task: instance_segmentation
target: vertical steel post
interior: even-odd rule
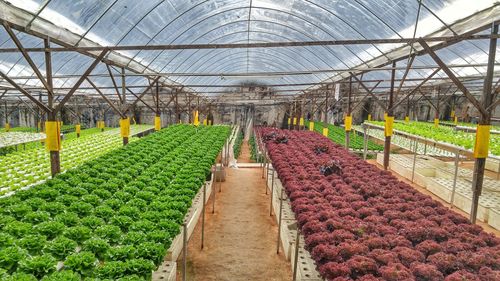
[[[125,104],[126,104],[127,100],[126,99],[126,81],[125,68],[123,67],[122,66],[121,70],[122,94],[122,103]]]
[[[295,245],[295,249],[294,258],[295,256],[293,267],[293,281],[296,281],[297,279],[298,264],[298,260],[299,256],[298,257],[299,252],[300,240],[300,231],[298,225],[297,226],[296,238]]]
[[[5,113],[4,111],[5,119],[5,125],[9,124],[8,123],[8,111],[7,102],[5,99],[4,103],[4,107]]]
[[[219,192],[221,192],[222,186],[222,180],[224,167],[223,166],[222,158],[222,154],[221,152],[220,164],[219,181]]]
[[[452,191],[450,203],[451,204],[451,208],[453,208],[454,204],[454,200],[456,189],[457,180],[458,176],[459,164],[460,151],[458,149],[456,152],[454,164],[455,165],[454,176]]]
[[[394,60],[392,64],[391,78],[391,82],[389,96],[389,103],[387,109],[387,116],[389,117],[393,117],[394,115],[394,110],[393,106],[394,102],[394,86],[396,70],[396,63]],[[384,162],[383,160],[384,165],[383,165],[385,170],[387,170],[389,165],[390,152],[391,140],[391,136],[385,136],[384,149]]]
[[[205,219],[206,195],[206,181],[203,186],[203,191],[202,216],[201,236],[201,249],[205,248],[204,247],[204,237],[205,223]]]
[[[270,216],[272,216],[273,207],[274,191],[274,183],[275,171],[273,166],[272,173],[271,186],[270,205]]]
[[[412,176],[411,181],[413,184],[414,180],[415,170],[417,158],[418,141],[419,140],[415,139],[414,146],[414,154],[412,168]]]
[[[212,214],[216,213],[215,212],[215,203],[216,191],[217,177],[218,179],[217,173],[217,163],[215,163],[215,167],[214,171],[215,175],[214,174],[215,182],[212,186],[212,192],[213,196],[212,205]]]
[[[264,162],[262,164],[262,178],[264,178],[264,174],[266,169],[267,161],[266,153],[265,152],[263,147],[262,149],[262,156],[264,159],[263,158]]]
[[[229,166],[229,161],[231,145],[231,141],[229,138],[227,141],[227,157],[226,155],[227,161],[226,166]],[[235,129],[236,134],[233,137],[234,140],[237,136],[237,133]]]
[[[52,67],[51,52],[47,50],[50,48],[50,39],[46,38],[48,39],[44,39],[44,46],[46,50],[45,53],[45,58],[46,74],[47,84],[50,89],[48,92],[48,106],[52,111],[47,114],[47,119],[52,122],[56,121],[56,116],[57,112],[55,112],[53,103],[54,97],[51,93],[53,86]],[[56,175],[61,172],[60,163],[60,151],[50,151],[51,172],[52,178]]]
[[[494,73],[495,61],[497,45],[497,38],[491,38],[490,41],[488,59],[488,65],[485,80],[484,79],[483,93],[481,101],[482,105],[486,111],[486,114],[482,113],[480,115],[479,125],[490,125],[491,123],[492,108],[489,108],[493,103],[494,94],[492,90],[493,77]],[[473,192],[472,205],[470,214],[471,214],[470,219],[472,223],[476,222],[479,198],[481,194],[482,190],[486,162],[486,158],[480,157],[475,159],[474,167],[473,182]],[[494,22],[491,29],[491,35],[494,36],[498,34],[498,24]]]
[[[182,275],[182,280],[185,281],[187,280],[187,239],[187,225],[185,221],[183,224],[183,256]]]
[[[160,103],[159,94],[159,83],[157,80],[156,85],[156,89],[155,93],[156,99],[156,108],[155,117],[160,118],[161,118]],[[160,130],[161,128],[161,119],[160,120]]]
[[[283,200],[284,200],[283,196],[283,192],[284,186],[281,190],[280,196],[279,201],[280,199],[280,205],[279,214],[278,227],[277,244],[277,254],[279,254],[280,244],[281,236],[280,238],[282,222],[282,218]]]
[[[266,174],[266,196],[268,193],[268,189],[269,185],[268,182],[269,168],[269,164],[267,164],[267,168],[265,169],[267,169]]]
[[[349,79],[349,86],[348,99],[347,112],[346,119],[347,117],[347,116],[351,116],[351,104],[352,86],[352,74]],[[348,131],[346,127],[345,130],[345,147],[349,152],[350,142],[350,128]],[[346,125],[345,123],[344,121],[344,125]]]
[[[326,128],[328,127],[328,105],[329,91],[329,87],[327,84],[326,88],[325,99],[325,110],[324,114],[323,127]]]
[[[363,135],[364,133],[363,142],[363,159],[366,160],[367,158],[367,149],[368,135],[367,128],[366,124],[363,124]]]

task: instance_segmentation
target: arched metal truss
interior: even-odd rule
[[[15,14],[20,18],[28,18],[26,26],[11,22],[14,28],[30,32],[32,28],[37,30],[34,35],[41,37],[40,26],[50,28],[50,23],[65,30],[69,45],[85,47],[95,43],[108,46],[123,45],[190,44],[313,41],[317,40],[403,38],[412,35],[416,22],[416,10],[422,5],[417,31],[417,37],[433,34],[442,35],[459,35],[479,27],[469,19],[482,12],[491,17],[489,21],[500,20],[499,3],[495,0],[477,0],[468,12],[456,9],[467,0],[427,0],[423,3],[418,0],[406,1],[341,0],[337,1],[321,0],[274,1],[270,0],[201,0],[197,1],[165,0],[141,2],[130,0],[44,1],[0,0],[2,6],[7,3],[18,10]],[[135,50],[110,52],[106,57],[110,62],[134,72],[150,73],[153,78],[155,72],[242,72],[254,72],[264,69],[280,72],[344,67],[349,68],[372,67],[381,63],[390,61],[404,54],[406,44],[367,44],[363,45],[328,46],[233,50]],[[437,51],[445,62],[459,61],[474,64],[487,62],[487,44],[483,41],[460,43],[461,49],[450,47]],[[72,53],[64,54],[54,53],[54,74],[66,75],[78,74],[94,61],[87,53],[78,54]],[[20,54],[0,53],[0,65],[8,66],[7,75],[16,76],[33,75],[33,71]],[[184,84],[238,84],[249,79],[222,81],[218,78],[189,76],[163,81]],[[320,82],[327,80],[327,73],[306,76],[296,75],[285,78],[289,83]],[[19,32],[18,36],[25,47],[40,47],[44,44],[39,38]],[[457,76],[485,73],[485,67],[472,67],[470,71],[456,69]],[[432,70],[411,70],[407,77],[424,79]],[[68,87],[74,83],[75,78],[54,79],[55,86]],[[4,31],[0,31],[0,48],[11,47],[12,43]],[[40,69],[44,69],[43,53],[32,53],[34,62]],[[93,82],[105,88],[113,84],[110,78],[100,77]],[[126,84],[148,84],[140,77],[126,77]],[[430,58],[418,56],[414,61],[414,65],[426,65]],[[22,86],[34,86],[41,84],[35,80],[18,81]],[[387,77],[388,73],[368,73],[371,79]],[[397,70],[397,76],[402,77],[406,71]],[[96,70],[105,70],[104,65],[97,65]],[[342,73],[338,73],[334,79],[342,79]],[[305,88],[297,88],[297,93],[302,92]],[[115,73],[116,79],[120,79],[120,73]],[[113,62],[118,55],[120,60]],[[112,90],[104,92],[111,95]]]

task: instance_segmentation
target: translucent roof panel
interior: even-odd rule
[[[483,21],[466,20],[477,13],[491,8],[491,21],[500,19],[496,0],[475,0],[472,6],[470,0],[427,0],[423,1],[393,0],[246,0],[154,0],[146,1],[124,0],[49,0],[5,0],[18,9],[19,18],[28,19],[14,24],[28,26],[40,34],[56,34],[59,40],[69,45],[82,46],[223,44],[337,40],[402,38],[457,35],[478,27]],[[384,64],[405,54],[409,48],[403,44],[361,44],[359,45],[240,49],[144,50],[114,51],[106,57],[133,73],[163,73],[166,78],[164,82],[188,85],[238,85],[249,81],[265,84],[310,84],[296,87],[298,93],[314,84],[331,78],[340,79],[349,74],[346,70]],[[438,55],[447,63],[454,65],[474,64],[474,67],[456,67],[452,69],[459,76],[484,75],[487,58],[488,42],[476,40],[457,44],[438,51]],[[77,78],[93,61],[92,57],[73,52],[53,53],[53,69],[56,87],[71,87]],[[19,53],[0,53],[0,70],[11,76],[33,76],[34,72]],[[107,88],[114,86],[108,76],[106,66],[100,65],[92,72],[100,77],[91,78],[97,85]],[[434,69],[415,69],[408,74],[408,85],[416,84],[431,73]],[[24,47],[39,47],[44,45],[40,38],[16,32]],[[15,46],[7,33],[0,29],[0,48],[11,48]],[[265,72],[302,72],[319,71],[312,74],[290,75],[283,77],[266,77]],[[31,53],[32,59],[44,74],[44,53]],[[364,76],[374,80],[386,80],[390,72],[375,71]],[[415,58],[414,66],[436,65],[429,56]],[[127,85],[147,86],[146,78],[137,76],[127,81]],[[240,79],[221,79],[224,73],[242,74]],[[22,80],[28,85],[41,85],[37,79]],[[192,89],[201,93],[215,90],[208,87]],[[214,75],[184,76],[175,73],[197,73]],[[244,77],[245,73],[265,73],[259,77]],[[397,70],[397,76],[402,77],[405,71]],[[399,62],[398,66],[405,66],[405,62]],[[319,70],[339,70],[325,72]]]

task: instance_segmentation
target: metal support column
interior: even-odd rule
[[[416,163],[417,159],[418,143],[417,139],[415,139],[414,144],[414,148],[413,152],[414,152],[412,168],[412,174],[411,181],[413,184],[414,180],[415,171]]]
[[[294,258],[295,256],[293,267],[293,281],[296,281],[297,279],[298,264],[298,260],[299,256],[298,257],[299,252],[300,240],[300,230],[297,224],[296,240],[295,243],[295,247]]]
[[[279,201],[280,200],[279,216],[278,225],[277,243],[277,254],[279,254],[279,253],[281,238],[280,236],[282,223],[282,218],[283,200],[284,200],[283,196],[284,192],[283,193],[284,189],[283,187],[281,190]]]
[[[274,185],[275,171],[273,167],[272,172],[271,186],[270,203],[270,216],[272,216],[273,207],[274,191]]]
[[[493,108],[489,108],[493,103],[494,94],[492,88],[497,44],[497,38],[491,38],[490,41],[488,61],[488,65],[486,75],[484,82],[483,93],[481,101],[482,105],[486,112],[484,113],[480,112],[480,116],[479,125],[491,125],[491,115]],[[470,219],[472,223],[476,223],[478,203],[482,190],[486,162],[486,158],[482,156],[475,158],[473,180],[473,194],[471,211],[471,215]],[[491,30],[491,35],[493,36],[498,34],[498,24],[493,23]]]
[[[182,280],[185,281],[187,280],[187,238],[188,233],[187,232],[187,224],[185,221],[183,224],[183,255],[182,274]]]
[[[55,97],[51,93],[53,88],[52,67],[51,52],[46,50],[45,53],[45,59],[46,73],[47,85],[50,89],[48,95],[48,106],[52,111],[47,114],[47,120],[51,122],[57,121],[56,116],[57,112],[54,110],[54,106],[53,102]],[[60,151],[50,151],[51,172],[52,178],[56,175],[61,172],[60,163]],[[50,43],[49,39],[44,39],[44,46],[46,49],[50,48]]]
[[[458,149],[456,152],[454,164],[455,165],[454,176],[452,191],[450,203],[451,204],[451,208],[453,208],[454,204],[454,200],[456,189],[457,180],[458,176],[459,164],[460,152]]]
[[[203,204],[202,211],[202,217],[201,234],[201,249],[205,248],[204,247],[204,239],[205,221],[205,217],[206,199],[206,181],[203,186],[203,201],[202,206]]]
[[[363,125],[363,135],[364,133],[363,142],[363,159],[366,160],[367,158],[367,153],[368,135],[368,129],[366,125],[364,123]]]
[[[346,118],[351,116],[351,109],[352,111],[351,105],[352,87],[352,76],[350,76],[349,81],[348,103],[347,108],[347,113]],[[350,136],[351,132],[350,128],[345,128],[345,147],[349,152],[350,142]],[[344,125],[346,125],[346,122],[344,122]]]
[[[396,63],[394,60],[392,64],[391,83],[389,95],[389,103],[387,109],[387,116],[389,117],[393,117],[394,115],[394,87],[396,67]],[[385,136],[384,149],[384,159],[383,164],[385,170],[387,170],[389,165],[390,152],[391,140],[391,136]]]

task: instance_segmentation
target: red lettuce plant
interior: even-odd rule
[[[419,192],[396,178],[388,171],[382,171],[317,133],[306,131],[292,131],[260,128],[257,135],[264,136],[267,151],[291,201],[291,205],[305,240],[305,247],[316,262],[319,271],[326,280],[479,280],[499,280],[500,262],[500,239],[483,231],[479,226],[470,224],[466,218],[452,211],[430,197]],[[276,141],[278,136],[287,142]]]

